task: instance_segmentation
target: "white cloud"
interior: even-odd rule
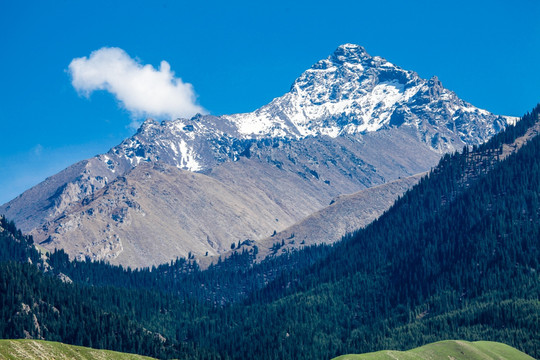
[[[139,118],[148,116],[162,118],[190,117],[197,113],[205,113],[204,109],[196,103],[196,95],[191,84],[185,83],[170,70],[170,66],[166,61],[162,61],[158,70],[150,65],[143,65],[131,58],[123,49],[105,47],[91,53],[89,57],[74,58],[71,62],[68,70],[72,78],[72,85],[80,93],[88,97],[94,90],[106,90],[113,94],[135,118]]]

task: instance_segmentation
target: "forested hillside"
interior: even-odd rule
[[[2,313],[0,337],[33,337],[134,352],[164,358],[176,357],[187,358],[328,359],[345,353],[362,353],[384,349],[407,349],[443,339],[486,340],[506,343],[536,358],[540,357],[540,278],[538,273],[540,254],[540,137],[533,137],[508,158],[502,151],[538,122],[539,107],[484,145],[445,157],[435,169],[374,223],[344,239],[333,247],[308,248],[257,264],[251,262],[254,253],[244,252],[203,272],[188,259],[149,270],[130,271],[100,263],[69,262],[64,253],[53,254],[43,263],[26,238],[9,222],[2,219],[0,237],[0,258],[15,260],[2,263],[0,275]],[[61,271],[75,283],[63,283],[55,278]]]

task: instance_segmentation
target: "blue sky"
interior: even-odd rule
[[[325,58],[343,43],[359,43],[372,55],[379,55],[406,69],[417,71],[425,79],[437,74],[444,85],[472,104],[498,114],[521,116],[540,101],[540,2],[533,0],[497,1],[341,1],[275,1],[271,2],[241,1],[86,1],[68,0],[34,1],[1,0],[0,5],[0,76],[0,204],[8,201],[23,191],[75,162],[106,151],[135,132],[131,123],[141,120],[145,113],[134,115],[108,91],[77,91],[72,84],[68,68],[73,59],[86,57],[104,47],[120,48],[137,64],[152,66],[155,71],[165,59],[176,78],[191,85],[198,105],[213,114],[220,114],[252,111],[286,92],[296,77],[318,60]]]

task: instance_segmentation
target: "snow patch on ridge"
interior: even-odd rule
[[[192,148],[188,147],[187,143],[180,139],[179,148],[181,156],[180,163],[180,167],[187,170],[192,171],[200,171],[202,168],[195,158],[196,158],[196,155]]]

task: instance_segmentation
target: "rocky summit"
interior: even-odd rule
[[[224,254],[237,241],[266,239],[275,231],[281,231],[329,205],[334,198],[429,170],[444,153],[482,143],[516,119],[492,114],[460,99],[435,77],[428,80],[420,78],[415,72],[402,69],[382,58],[370,56],[360,45],[344,44],[326,59],[319,61],[295,80],[289,92],[251,113],[218,116],[198,115],[191,118],[158,122],[149,119],[142,124],[137,133],[106,153],[77,163],[54,175],[0,207],[0,211],[47,249],[62,248],[74,258],[100,260],[137,267],[153,265],[191,254],[201,257]]]

